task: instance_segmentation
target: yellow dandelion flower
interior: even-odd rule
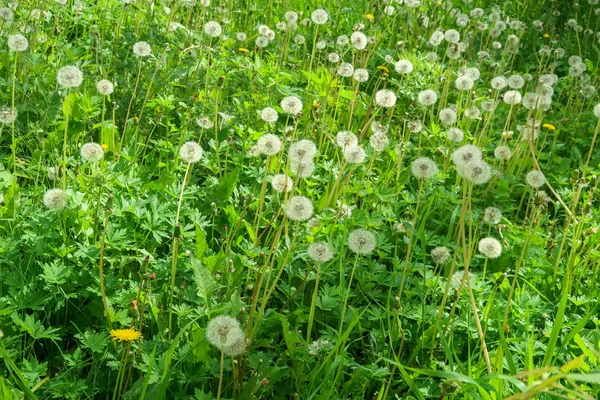
[[[322,106],[318,103],[313,103],[313,107],[316,109],[318,109]]]
[[[366,18],[370,20],[374,20],[374,15],[373,15],[369,13],[365,15],[365,19]]]
[[[543,36],[544,38],[548,38],[551,36],[547,33],[544,33]]]
[[[110,335],[113,339],[114,340],[118,340],[122,342],[125,341],[129,341],[129,342],[137,340],[141,337],[141,333],[140,332],[130,328],[128,329],[120,329],[112,330],[110,331]]]
[[[239,48],[239,51],[244,53],[248,53],[249,51],[248,49],[244,48]]]
[[[108,145],[106,144],[101,144],[101,146],[103,149],[103,150],[107,151],[108,149]]]
[[[388,72],[389,74],[389,69],[385,66],[381,65],[376,68],[382,71],[387,74]]]
[[[553,125],[548,123],[546,123],[542,125],[543,127],[548,129],[552,131],[555,131],[556,129],[557,128]]]

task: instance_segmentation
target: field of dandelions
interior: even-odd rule
[[[385,399],[600,399],[600,216],[598,194],[600,167],[600,0],[505,0],[297,0],[3,0],[0,13],[0,400],[35,399],[304,399],[308,400]]]

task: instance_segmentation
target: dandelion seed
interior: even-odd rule
[[[501,160],[509,160],[511,157],[512,153],[509,147],[505,146],[498,146],[494,151],[494,155],[496,159]]]
[[[16,109],[12,107],[8,106],[5,106],[0,108],[0,123],[3,124],[12,124],[17,118],[18,114]]]
[[[483,221],[487,224],[491,225],[495,225],[499,223],[500,222],[502,217],[502,213],[498,208],[494,207],[488,207],[483,210]]]
[[[400,74],[407,74],[412,72],[414,67],[412,63],[408,60],[398,60],[394,65],[395,71]]]
[[[351,232],[348,236],[347,242],[348,246],[353,253],[365,255],[372,253],[375,250],[377,242],[375,234],[371,232],[364,229],[358,229]]]
[[[121,342],[132,342],[138,340],[141,336],[141,332],[134,329],[128,328],[130,329],[115,329],[110,331],[110,336],[114,339],[112,340],[117,340]]]
[[[108,96],[114,92],[114,86],[111,81],[104,79],[97,82],[96,87],[98,93],[104,96]]]
[[[545,177],[543,173],[541,171],[537,170],[531,170],[526,176],[526,183],[533,188],[537,189],[541,187],[545,184]]]
[[[437,101],[438,99],[438,95],[435,91],[428,89],[420,92],[418,96],[418,100],[422,105],[427,106],[434,105]]]
[[[353,47],[358,50],[362,50],[366,48],[368,41],[366,35],[361,32],[356,31],[351,35],[350,40],[352,44]]]
[[[480,253],[482,253],[485,257],[490,258],[497,258],[501,255],[502,251],[502,246],[500,242],[496,239],[491,237],[487,237],[480,240],[478,245],[478,249]]]
[[[89,142],[91,143],[86,143],[81,147],[80,152],[81,157],[86,161],[90,162],[95,163],[101,160],[104,154],[104,149],[97,143]]]
[[[439,112],[439,116],[440,122],[441,122],[446,125],[453,125],[457,120],[457,116],[456,111],[450,108],[444,108]]]
[[[322,9],[318,9],[314,11],[313,11],[311,15],[311,18],[314,24],[320,25],[325,24],[328,20],[328,15],[326,11]]]
[[[458,167],[462,167],[466,165],[474,162],[481,161],[482,157],[482,153],[480,149],[475,145],[467,144],[457,149],[453,152],[452,157],[454,164]]]
[[[375,152],[381,152],[385,150],[385,149],[389,144],[389,139],[386,134],[378,133],[371,135],[369,142],[371,146]]]
[[[292,143],[289,148],[288,152],[288,156],[292,162],[303,162],[312,161],[312,158],[316,155],[317,149],[315,143],[309,140],[304,139],[297,142]]]
[[[437,174],[438,168],[434,161],[427,157],[419,157],[413,161],[411,167],[411,171],[414,176],[418,179],[427,179],[431,178]]]
[[[386,108],[392,108],[396,103],[396,96],[394,92],[387,89],[383,89],[378,91],[375,95],[375,103],[379,106]]]
[[[454,127],[450,127],[446,133],[446,136],[450,141],[458,143],[462,141],[464,138],[464,133],[460,128]]]
[[[81,71],[75,66],[65,66],[60,69],[57,74],[57,80],[58,84],[64,88],[73,88],[81,86],[83,82],[83,75]]]
[[[361,146],[357,145],[353,145],[351,146],[345,147],[343,151],[343,155],[346,161],[350,164],[360,164],[365,160],[366,156],[366,152]]]
[[[290,162],[290,169],[291,173],[299,177],[305,179],[309,177],[313,174],[316,167],[312,159],[301,161],[293,160],[293,158]]]
[[[507,104],[511,105],[518,104],[521,102],[522,98],[521,94],[518,91],[514,90],[508,90],[503,96],[503,101]]]
[[[276,110],[274,108],[270,107],[265,107],[261,112],[261,117],[265,122],[269,123],[273,123],[277,121],[278,119],[278,114]]]
[[[147,42],[141,41],[142,42],[138,42],[133,45],[133,54],[139,57],[146,57],[150,55],[151,53],[151,47]]]
[[[341,131],[337,133],[336,138],[336,144],[343,149],[350,146],[354,146],[358,144],[358,140],[356,135],[354,133],[347,131]]]
[[[12,34],[14,35],[9,35],[7,39],[7,43],[9,50],[16,52],[22,52],[28,49],[29,43],[27,39],[24,35],[18,34]]]
[[[353,75],[354,71],[354,67],[349,63],[344,62],[343,64],[342,62],[338,68],[338,75],[342,76],[343,77],[349,77]]]
[[[257,142],[258,150],[259,154],[263,154],[269,156],[275,155],[281,151],[282,143],[280,139],[277,135],[271,134],[264,134]]]
[[[280,105],[284,112],[291,115],[295,115],[299,114],[302,110],[303,106],[301,99],[295,96],[288,96],[281,101]]]
[[[222,350],[233,345],[238,339],[239,341],[240,331],[243,335],[239,322],[235,318],[225,315],[221,315],[211,319],[207,325],[206,330],[206,338],[212,345]]]
[[[324,242],[313,242],[307,249],[308,256],[314,261],[318,263],[325,263],[329,261],[333,258],[334,254],[333,250],[331,248],[328,243]]]
[[[285,204],[285,214],[290,220],[299,222],[308,220],[312,216],[313,212],[313,206],[311,200],[304,196],[294,196],[289,198]]]
[[[61,189],[55,188],[56,189],[51,189],[47,191],[44,195],[43,200],[44,205],[49,209],[55,211],[59,211],[65,208],[66,204],[67,206],[68,194]]]
[[[451,256],[450,250],[446,247],[444,246],[440,246],[435,248],[430,253],[432,258],[436,264],[445,264],[450,260]]]
[[[180,149],[179,154],[182,160],[187,163],[191,164],[199,162],[202,156],[203,152],[202,147],[198,143],[191,141],[182,144]]]
[[[204,26],[204,31],[208,36],[213,37],[218,37],[222,32],[222,28],[220,24],[215,21],[208,21]]]
[[[288,192],[292,190],[293,184],[293,180],[288,176],[284,174],[278,174],[274,176],[273,177],[271,183],[272,186],[274,190],[281,193],[284,192]]]
[[[491,167],[486,163],[480,160],[466,164],[462,165],[457,165],[457,173],[466,180],[475,184],[483,184],[489,181],[491,174]]]

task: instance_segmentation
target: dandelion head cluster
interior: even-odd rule
[[[180,147],[179,155],[184,162],[191,164],[199,162],[203,154],[203,150],[201,146],[197,142],[189,141],[182,144],[181,149]]]
[[[508,146],[502,145],[495,148],[494,153],[495,158],[499,160],[509,160],[512,154],[511,150]]]
[[[311,15],[311,19],[315,24],[320,25],[325,24],[328,20],[328,15],[326,11],[322,9],[318,9],[314,11],[313,11]]]
[[[418,179],[427,179],[431,178],[437,174],[438,168],[434,161],[427,157],[420,157],[415,159],[411,165],[411,171],[414,176]]]
[[[450,261],[451,256],[451,252],[450,251],[447,247],[443,246],[438,246],[431,250],[430,254],[432,258],[436,264],[445,264],[449,261]]]
[[[139,41],[141,42],[136,42],[133,46],[133,53],[138,57],[148,57],[151,53],[151,47],[148,43],[144,41]]]
[[[281,100],[280,105],[284,112],[291,115],[295,115],[299,114],[302,110],[303,106],[301,99],[296,96],[288,96]]]
[[[408,60],[399,60],[394,64],[394,68],[397,73],[400,74],[407,74],[412,72],[414,67],[412,63]]]
[[[526,176],[526,183],[531,187],[537,189],[541,187],[545,184],[545,177],[544,175],[541,171],[537,170],[533,170],[529,172],[528,172]]]
[[[346,161],[350,164],[359,164],[364,161],[366,157],[366,153],[364,149],[359,145],[352,145],[344,148],[343,151],[343,155]]]
[[[108,80],[104,79],[97,82],[96,87],[97,90],[100,95],[107,96],[113,93],[114,91],[114,86],[112,82]]]
[[[483,221],[487,224],[492,225],[496,225],[500,222],[502,217],[502,213],[498,208],[494,207],[488,207],[483,210]]]
[[[306,139],[301,140],[291,144],[288,151],[288,156],[292,162],[306,162],[311,161],[316,154],[317,150],[315,143]]]
[[[349,233],[347,241],[348,246],[351,251],[357,254],[366,255],[371,253],[376,249],[377,242],[375,234],[367,230],[363,229],[357,229]]]
[[[285,214],[289,220],[300,222],[308,220],[313,214],[313,205],[310,199],[304,196],[297,195],[289,198],[285,204]]]
[[[100,161],[104,155],[104,149],[97,143],[92,142],[83,144],[80,149],[80,154],[83,160],[94,163]]]
[[[478,244],[478,249],[481,254],[488,258],[497,258],[501,255],[502,251],[502,246],[500,242],[496,239],[492,237],[487,237],[480,240]]]
[[[425,106],[428,106],[433,105],[437,102],[438,98],[438,94],[433,90],[429,89],[428,89],[421,91],[418,95],[418,99],[419,103]]]
[[[68,194],[64,190],[57,188],[46,191],[43,197],[43,203],[49,210],[56,211],[60,211],[66,207],[68,198]]]
[[[446,132],[446,136],[448,140],[452,142],[459,143],[463,141],[464,137],[464,131],[457,127],[450,127]]]
[[[285,174],[278,174],[272,177],[271,184],[274,190],[281,193],[284,192],[288,192],[292,190],[293,186],[293,181],[290,177]]]
[[[272,156],[280,152],[282,147],[282,143],[280,139],[277,135],[273,134],[266,134],[257,140],[258,154],[263,154],[268,156]]]
[[[389,139],[387,135],[382,133],[374,133],[369,139],[369,143],[375,152],[381,152],[385,150],[389,144]]]
[[[456,111],[451,108],[445,108],[441,110],[440,109],[439,116],[440,122],[444,124],[445,125],[453,125],[457,120],[457,116]]]
[[[235,318],[225,315],[220,315],[213,318],[208,322],[205,333],[206,337],[210,344],[222,350],[235,345],[244,334],[239,323]]]
[[[308,256],[315,262],[320,263],[325,263],[329,261],[334,257],[334,253],[330,246],[327,242],[313,242],[307,249]]]
[[[482,157],[482,151],[475,145],[468,144],[463,146],[462,146],[455,150],[452,155],[452,159],[454,163],[457,167],[461,167],[474,162],[481,161]]]
[[[358,140],[357,136],[353,133],[348,131],[341,131],[336,134],[336,144],[343,149],[347,147],[356,145],[358,144]]]
[[[64,88],[75,88],[80,86],[83,82],[83,75],[80,69],[75,66],[70,65],[61,68],[57,74],[57,81],[60,86]]]
[[[376,92],[375,97],[375,103],[379,106],[386,108],[392,108],[396,103],[397,98],[394,92],[387,89],[383,89]]]
[[[21,52],[25,51],[29,47],[29,43],[26,37],[20,34],[14,34],[8,36],[7,41],[8,48],[12,51],[17,52]]]

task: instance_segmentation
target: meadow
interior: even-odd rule
[[[7,0],[0,2],[0,399],[152,399],[455,400],[600,399],[600,235],[598,134],[600,130],[600,1],[524,0],[330,0]]]

